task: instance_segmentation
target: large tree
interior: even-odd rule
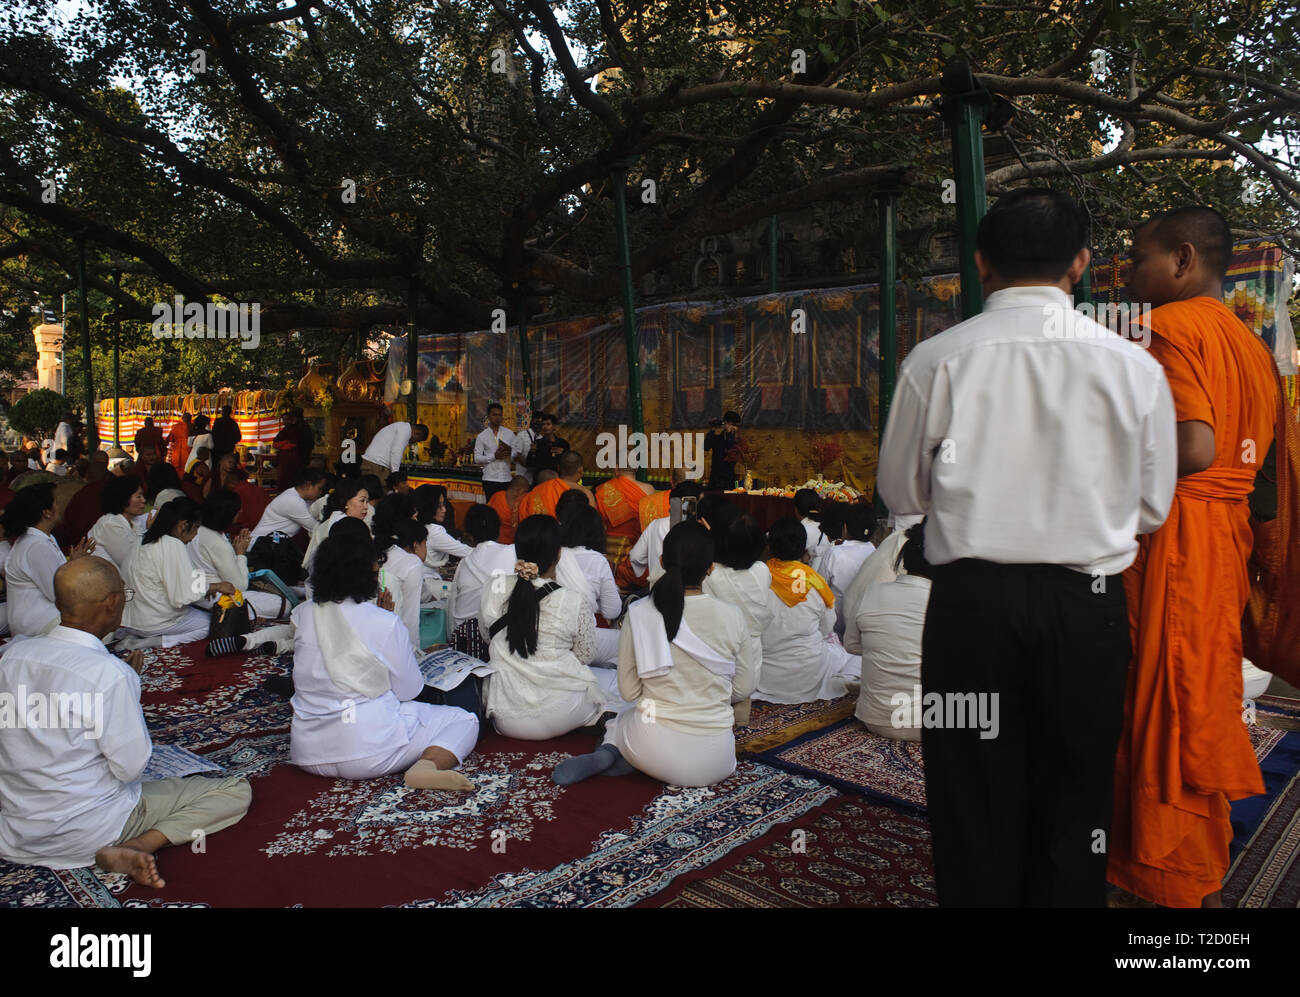
[[[1294,245],[1300,204],[1293,152],[1300,100],[1294,48],[1300,12],[1293,2],[1209,2],[1185,10],[1152,0],[1044,4],[933,0],[904,3],[720,0],[344,0],[276,8],[269,2],[130,0],[94,5],[73,24],[39,0],[1,0],[0,86],[6,98],[0,113],[0,287],[7,298],[62,293],[72,287],[78,234],[88,245],[92,305],[138,324],[170,296],[262,302],[264,335],[287,329],[353,330],[404,321],[414,291],[423,325],[445,330],[486,327],[490,309],[528,292],[553,294],[559,308],[587,311],[610,303],[620,280],[613,233],[614,170],[625,168],[632,191],[656,181],[654,203],[633,195],[633,275],[668,269],[702,234],[725,233],[779,211],[863,200],[880,183],[902,181],[904,218],[945,212],[939,197],[950,154],[937,110],[944,64],[966,58],[980,83],[1016,111],[999,139],[1016,158],[987,176],[992,194],[1033,179],[1080,194],[1095,218],[1097,247],[1115,249],[1122,231],[1153,209],[1191,200],[1218,204],[1241,234],[1269,235]],[[128,273],[119,289],[107,276],[114,265]]]

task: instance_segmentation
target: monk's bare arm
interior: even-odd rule
[[[1213,429],[1209,424],[1199,421],[1177,422],[1177,445],[1178,453],[1177,472],[1179,477],[1203,471],[1212,465],[1215,457],[1215,442]]]

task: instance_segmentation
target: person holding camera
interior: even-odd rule
[[[739,414],[733,411],[727,411],[724,415],[721,423],[712,423],[704,442],[704,449],[713,453],[708,485],[708,489],[721,489],[728,490],[736,486],[736,459],[728,459],[738,442]]]

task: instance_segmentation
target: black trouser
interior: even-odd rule
[[[482,484],[485,500],[489,499],[497,492],[505,490],[508,486],[509,482],[497,482],[484,480]]]
[[[954,906],[1103,906],[1116,751],[1121,727],[1130,643],[1125,594],[1120,576],[1090,576],[1054,565],[1003,565],[970,559],[935,567],[923,639],[923,704],[933,706],[935,692],[948,704],[970,704],[947,694],[996,694],[997,736],[985,738],[973,722],[959,728],[961,710],[944,710],[944,726],[925,726],[922,733],[927,798],[939,903]]]

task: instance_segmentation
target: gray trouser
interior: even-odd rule
[[[238,776],[219,779],[192,776],[144,782],[139,802],[129,815],[117,844],[136,837],[148,830],[158,830],[173,845],[188,843],[231,826],[244,817],[251,803],[251,787],[247,779]]]

